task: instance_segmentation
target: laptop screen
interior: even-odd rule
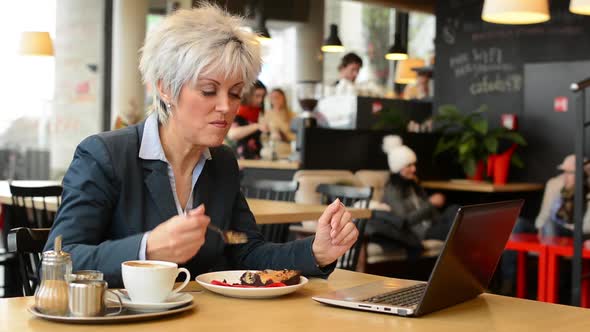
[[[523,204],[522,200],[504,202],[467,206],[462,208],[458,211],[453,225],[449,233],[444,247],[430,277],[428,286],[420,305],[417,309],[418,316],[465,301],[482,293],[489,284],[521,208]]]

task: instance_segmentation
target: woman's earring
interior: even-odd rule
[[[168,113],[171,113],[171,105],[168,101],[166,104],[166,108]]]

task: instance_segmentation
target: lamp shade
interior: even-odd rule
[[[394,43],[390,48],[385,56],[386,59],[392,61],[400,60],[404,60],[408,59],[407,48],[402,45],[401,36],[401,35],[396,33]]]
[[[262,5],[262,1],[260,1],[257,6],[255,12],[255,20],[256,24],[253,30],[257,34],[257,38],[259,42],[263,42],[268,41],[272,38],[266,26],[266,19],[264,13],[264,9]]]
[[[331,24],[330,27],[330,33],[328,37],[324,42],[321,48],[322,52],[333,53],[340,52],[344,52],[344,48],[340,39],[338,36],[338,28],[336,24]]]
[[[413,70],[414,68],[423,67],[425,63],[424,60],[416,58],[407,58],[409,59],[397,62],[396,72],[395,79],[395,83],[404,84],[410,84],[415,82],[417,78],[417,72]]]
[[[408,36],[409,14],[405,12],[400,11],[396,11],[395,21],[396,27],[395,26],[394,42],[385,55],[386,60],[395,61],[404,60],[408,59],[408,48],[407,44]]]
[[[257,38],[260,42],[264,42],[272,40],[269,32],[265,25],[262,26],[258,27],[255,29],[255,33],[257,33]]]
[[[584,15],[590,15],[590,0],[570,0],[570,6],[569,8],[572,13]]]
[[[544,22],[550,19],[548,0],[485,0],[482,13],[482,19],[487,22],[502,24],[531,24]]]
[[[54,54],[53,46],[51,38],[48,32],[30,31],[22,32],[21,37],[19,50],[19,54],[22,55],[49,56],[53,56]]]

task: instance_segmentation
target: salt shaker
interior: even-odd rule
[[[40,284],[35,294],[35,301],[37,309],[42,313],[50,315],[58,315],[63,316],[67,314],[68,310],[68,286],[65,277],[72,272],[72,262],[70,254],[62,251],[62,235],[55,237],[54,250],[44,252],[40,270]]]

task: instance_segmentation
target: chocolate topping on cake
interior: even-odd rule
[[[248,271],[243,274],[240,279],[242,285],[261,286],[269,285],[275,283],[283,283],[286,285],[294,285],[299,284],[301,275],[300,271],[292,270],[288,270],[267,270],[255,272]]]

